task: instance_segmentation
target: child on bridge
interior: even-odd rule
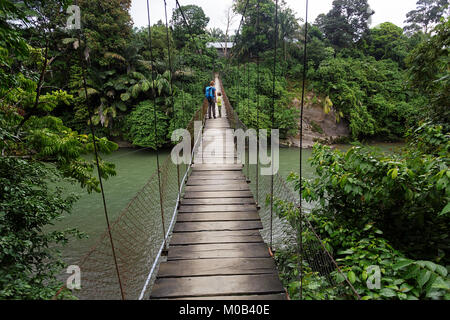
[[[221,92],[218,92],[217,105],[218,105],[219,115],[220,119],[222,116],[222,99],[221,95],[222,96]]]
[[[211,112],[213,113],[214,119],[216,119],[215,108],[215,103],[217,94],[216,93],[216,88],[214,87],[215,83],[214,81],[211,81],[209,86],[205,89],[206,93],[205,95],[207,99],[209,104],[208,111],[208,116],[210,120],[211,118]]]

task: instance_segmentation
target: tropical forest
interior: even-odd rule
[[[381,23],[372,23],[378,13],[370,0],[332,0],[323,12],[312,18],[292,0],[242,0],[224,1],[228,7],[218,13],[224,23],[219,29],[207,12],[213,1],[61,0],[0,0],[0,300],[103,299],[146,299],[165,282],[156,275],[166,270],[162,263],[171,262],[171,247],[176,245],[177,225],[183,224],[183,205],[195,191],[203,195],[213,190],[189,189],[196,163],[172,164],[169,155],[180,139],[173,134],[184,127],[193,132],[194,120],[208,129],[208,101],[204,90],[214,81],[224,109],[232,128],[263,130],[279,129],[280,169],[274,180],[249,173],[260,168],[244,164],[242,171],[255,198],[264,229],[261,233],[267,245],[285,295],[291,300],[450,300],[450,9],[448,0],[415,0],[400,26],[393,23],[388,14]],[[81,285],[74,289],[67,283],[69,265],[81,266]],[[83,284],[97,281],[89,295],[83,296]],[[136,5],[145,24],[136,24]],[[229,198],[223,190],[214,206]],[[195,149],[195,136],[187,143]],[[319,6],[316,1],[309,1],[309,7]],[[223,297],[217,291],[209,295]]]

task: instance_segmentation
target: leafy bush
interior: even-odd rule
[[[62,285],[55,277],[64,266],[57,245],[63,245],[67,243],[70,236],[82,236],[76,230],[56,231],[51,232],[45,231],[44,227],[52,224],[66,213],[70,213],[71,208],[76,199],[74,196],[64,196],[65,191],[58,187],[54,189],[49,187],[49,182],[59,181],[62,177],[58,171],[42,164],[8,157],[0,157],[0,256],[0,299],[51,299]]]
[[[447,268],[434,262],[421,260],[415,261],[407,258],[401,253],[393,248],[386,240],[381,237],[382,231],[374,227],[374,223],[367,224],[361,229],[350,229],[342,226],[334,219],[320,213],[314,213],[305,215],[312,224],[327,250],[334,256],[341,270],[363,300],[376,299],[395,299],[406,300],[429,299],[450,299],[450,279]],[[336,270],[327,275],[312,269],[307,261],[303,260],[303,299],[353,299],[354,296],[341,273]],[[300,290],[299,273],[299,258],[297,250],[291,247],[276,252],[276,258],[282,281],[287,288],[291,298],[298,299]],[[282,217],[287,218],[294,228],[298,228],[298,210],[294,210],[292,204],[288,204],[283,201],[275,200],[275,211]],[[305,228],[302,234],[303,242],[307,245],[308,239],[316,237],[309,228]],[[373,282],[373,266],[378,267],[380,274],[379,287]],[[314,249],[309,247],[308,252]]]
[[[258,74],[256,64],[249,63],[250,76],[249,80],[246,69],[244,74],[237,67],[233,67],[223,73],[223,81],[227,91],[227,95],[232,105],[236,110],[241,121],[249,128],[258,128],[257,108],[259,99],[259,129],[268,129],[272,128],[272,121],[271,123],[272,111],[273,81],[272,71],[268,67],[260,66],[259,73],[259,86],[257,89]],[[289,135],[296,134],[298,129],[297,119],[300,113],[292,106],[292,97],[287,90],[287,81],[279,76],[275,82],[274,128],[280,129],[280,138],[285,138]]]
[[[303,199],[316,205],[307,216],[329,252],[333,255],[348,279],[365,299],[450,299],[450,277],[446,266],[449,262],[450,172],[448,165],[450,157],[450,140],[441,127],[425,123],[414,131],[409,132],[409,143],[400,154],[384,154],[373,149],[356,146],[344,153],[321,145],[315,145],[311,161],[317,178],[303,181]],[[294,228],[299,229],[298,210],[294,210],[292,205],[279,200],[275,202],[277,213],[287,219]],[[374,265],[379,266],[381,273],[381,288],[368,289],[368,268]],[[292,173],[288,180],[294,183],[297,191],[300,187],[298,176]],[[339,273],[333,272],[336,281],[341,283],[345,280]],[[305,230],[302,236],[306,239],[311,235],[309,230]],[[294,276],[284,276],[289,282]],[[287,268],[288,272],[294,272],[294,268]]]
[[[441,133],[442,127],[438,127],[430,132],[420,127],[411,141],[411,145],[400,154],[385,154],[366,148],[354,147],[345,153],[320,145],[316,145],[311,163],[315,167],[316,179],[305,182],[303,196],[309,201],[320,201],[323,211],[337,219],[339,223],[359,229],[371,222],[376,222],[378,227],[383,230],[387,238],[401,251],[410,252],[415,256],[432,258],[437,257],[449,259],[448,219],[449,214],[447,205],[450,199],[450,170],[448,166],[449,155],[448,150],[449,138]],[[442,150],[438,157],[415,150],[416,140],[433,140]]]
[[[388,139],[403,137],[408,126],[412,126],[417,115],[417,108],[412,105],[414,101],[415,94],[408,92],[404,85],[406,76],[399,68],[397,64],[390,60],[377,61],[371,57],[361,58],[341,58],[326,60],[322,62],[315,72],[311,73],[313,82],[313,87],[322,94],[328,95],[331,99],[336,110],[343,113],[345,118],[349,120],[351,132],[354,139],[368,137],[379,136]]]
[[[157,122],[157,138],[155,135],[155,124],[154,109],[155,107],[152,101],[147,100],[138,104],[127,118],[128,133],[127,138],[131,140],[134,145],[145,147],[150,147],[156,150],[165,144],[166,140],[168,125],[168,119],[167,115],[159,110],[156,110]]]

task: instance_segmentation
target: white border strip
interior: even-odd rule
[[[153,264],[140,295],[139,300],[142,300],[146,291],[151,278],[158,262],[160,258],[164,247],[164,243],[166,242],[169,235],[171,231],[176,215],[178,209],[178,205],[180,201],[180,198],[186,178],[193,163],[194,155],[199,140],[202,136],[204,127],[202,123],[202,128],[200,131],[199,136],[194,144],[191,156],[191,160],[188,168],[187,169],[182,181],[180,185],[180,189],[178,195],[176,204],[174,209],[173,216],[165,237],[160,248],[156,258]],[[202,121],[203,123],[203,118]]]

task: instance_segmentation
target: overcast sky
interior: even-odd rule
[[[376,12],[372,19],[372,27],[387,21],[391,22],[399,26],[403,27],[406,19],[406,13],[416,8],[416,4],[417,0],[369,0],[370,7]],[[233,0],[178,0],[181,6],[190,4],[194,4],[202,7],[206,15],[211,18],[208,28],[220,28],[224,30],[226,25],[225,12],[232,4]],[[147,26],[147,10],[146,0],[132,0],[132,4],[131,15],[136,27]],[[331,9],[333,0],[309,0],[309,19],[312,23],[318,15],[322,13],[326,13]],[[152,24],[160,20],[164,21],[164,0],[150,0],[151,18]],[[305,18],[305,6],[306,0],[286,0],[288,6],[296,12],[298,18]],[[175,7],[176,0],[167,0],[169,22],[172,15],[172,11]],[[236,18],[234,29],[239,26],[240,18]]]

